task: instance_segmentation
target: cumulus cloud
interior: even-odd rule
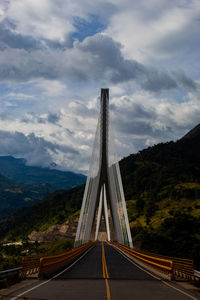
[[[74,42],[74,49],[69,49],[65,51],[56,51],[52,49],[47,51],[38,50],[29,52],[23,49],[9,49],[1,52],[0,61],[0,80],[6,80],[25,81],[41,77],[47,79],[62,79],[66,78],[73,81],[78,81],[97,80],[97,78],[106,79],[112,83],[119,83],[134,80],[144,89],[157,92],[158,91],[167,90],[177,88],[180,83],[187,89],[190,86],[195,87],[193,80],[189,78],[183,73],[171,74],[165,71],[159,71],[154,68],[146,67],[142,64],[134,60],[129,60],[124,58],[121,52],[122,45],[116,42],[110,37],[99,34],[94,35],[96,36],[88,37],[82,42]]]
[[[52,0],[1,0],[0,7],[0,80],[2,110],[0,114],[2,153],[9,154],[10,149],[14,149],[11,154],[28,159],[30,164],[48,164],[54,161],[62,168],[87,172],[99,109],[99,99],[100,87],[111,87],[111,113],[117,134],[117,148],[120,157],[135,152],[155,143],[178,138],[199,122],[199,67],[199,16],[200,8],[198,0],[185,1],[179,0],[171,1],[143,0],[139,1],[127,0],[99,0],[95,1],[85,0],[70,1]],[[19,145],[25,145],[24,150]]]
[[[61,119],[61,112],[49,112],[49,113],[41,115],[38,115],[34,113],[27,113],[23,118],[22,116],[21,122],[26,123],[31,123],[35,124],[40,123],[42,124],[51,123],[55,125],[59,125],[58,124]]]
[[[161,142],[165,142],[171,140],[176,140],[180,138],[193,127],[199,123],[200,106],[199,105],[199,89],[195,92],[191,92],[188,99],[178,103],[175,98],[168,101],[164,98],[158,98],[146,92],[139,92],[129,96],[111,99],[111,108],[112,118],[117,135],[119,152],[124,154],[129,153],[136,152],[148,146]]]
[[[41,137],[37,137],[34,133],[32,133],[26,136],[21,132],[14,132],[4,131],[0,130],[0,154],[1,156],[10,154],[9,155],[20,158],[26,158],[28,165],[33,165],[45,167],[49,167],[53,161],[53,157],[60,152],[66,153],[66,155],[70,154],[71,158],[75,158],[79,153],[79,152],[71,147],[58,144],[50,142]]]
[[[200,30],[199,23],[199,13],[200,9],[198,0],[185,1],[177,0],[172,2],[149,0],[151,1],[134,1],[128,0],[123,2],[119,1],[118,4],[120,8],[111,18],[106,32],[116,40],[121,42],[125,46],[123,53],[130,58],[139,60],[140,62],[158,60],[175,55],[183,53],[187,55],[186,51],[191,50],[190,44],[198,43]]]

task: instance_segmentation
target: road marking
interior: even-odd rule
[[[176,290],[185,295],[194,300],[198,300],[199,299],[178,288],[173,286],[174,285],[171,285],[165,281],[154,275],[149,272],[135,263],[128,257],[116,247],[112,245],[110,245],[114,248],[122,255],[133,264],[142,270],[147,273],[151,276],[162,282],[164,284]]]
[[[104,261],[103,248],[103,241],[102,243],[102,270],[104,280],[105,278],[105,270]]]
[[[171,285],[168,283],[162,280],[163,283],[168,286],[180,292],[185,295],[186,295],[190,298],[196,300],[200,299],[198,298],[197,298],[187,293],[180,289],[175,287],[172,285]]]
[[[108,281],[109,280],[105,279],[106,287],[107,296],[107,300],[111,300],[110,290],[109,286]]]
[[[109,278],[107,266],[106,261],[105,255],[105,251],[104,246],[102,241],[102,260],[103,274],[104,279],[107,278],[108,279]]]
[[[111,300],[110,288],[109,285],[108,280],[109,276],[107,267],[105,255],[105,251],[104,246],[102,241],[102,266],[103,278],[104,276],[106,286],[107,300]]]
[[[10,299],[11,300],[15,300],[19,297],[20,297],[29,292],[41,286],[46,284],[52,280],[56,278],[69,269],[74,265],[81,259],[90,251],[92,250],[94,246],[90,248],[87,251],[73,263],[65,269],[59,273],[48,280],[42,283],[37,285],[38,286],[34,286],[34,287],[27,290],[22,293],[17,295]]]
[[[160,281],[162,281],[162,279],[154,275],[145,269],[143,268],[133,261],[120,250],[116,247],[117,246],[112,245],[111,246],[117,250],[115,251],[117,251],[128,260],[137,267],[151,276]]]

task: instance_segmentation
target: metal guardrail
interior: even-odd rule
[[[136,249],[132,249],[126,246],[116,243],[114,243],[114,245],[122,250],[127,253],[131,255],[137,259],[161,271],[170,275],[171,279],[182,280],[189,280],[194,281],[192,280],[197,280],[197,277],[194,272],[194,265],[193,260],[187,259],[177,258],[160,255]]]
[[[84,252],[89,248],[95,244],[95,242],[91,242],[84,244],[70,250],[57,255],[49,256],[40,258],[39,271],[39,275],[41,278],[41,275],[50,270],[50,271],[56,269],[60,266],[65,265],[69,263],[74,259],[76,258]]]
[[[196,281],[200,281],[200,271],[194,270],[194,276]]]
[[[171,257],[157,254],[144,251],[140,250],[137,250],[138,252],[143,253],[147,253],[154,256],[162,258],[171,259],[173,262],[173,275],[174,279],[181,280],[194,280],[194,264],[193,260],[189,259],[179,258],[175,257]]]
[[[22,268],[21,275],[20,273],[21,278],[24,278],[29,277],[34,274],[38,274],[39,270],[40,260],[41,256],[28,256],[26,257],[22,257],[20,263],[20,264]]]
[[[7,270],[0,271],[0,278],[12,273],[17,271],[21,271],[22,269],[22,267],[19,267],[15,268]]]
[[[19,267],[15,268],[7,270],[0,271],[0,287],[6,287],[20,281],[20,272],[22,271],[22,267]]]
[[[48,256],[32,256],[22,257],[21,260],[21,264],[20,262],[22,269],[20,275],[21,278],[31,277],[33,275],[39,276],[43,273],[50,269],[52,269],[60,265],[61,265],[67,261],[69,261],[80,254],[81,253],[91,246],[94,243],[88,243],[69,250],[61,253],[59,254]]]
[[[172,258],[172,259],[174,263],[173,273],[176,280],[177,279],[194,280],[194,265],[193,260],[187,259],[176,258]]]
[[[147,254],[148,253],[141,253],[138,251],[121,244],[113,242],[110,243],[115,246],[121,250],[135,258],[144,263],[147,264],[152,267],[158,269],[158,270],[170,275],[171,279],[173,276],[173,261],[170,259],[162,258]]]

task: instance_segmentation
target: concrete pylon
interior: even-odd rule
[[[109,119],[109,89],[101,89],[101,103],[99,119],[97,127],[89,173],[86,184],[77,231],[75,241],[75,245],[86,243],[90,240],[101,240],[105,239],[115,241],[132,247],[132,242],[124,195],[118,161],[117,162],[114,154],[109,153],[111,148],[111,129]]]

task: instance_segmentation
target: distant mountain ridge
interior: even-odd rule
[[[0,173],[5,176],[17,182],[28,184],[41,184],[43,183],[51,185],[54,190],[59,189],[69,189],[76,186],[83,184],[86,180],[85,176],[81,174],[77,174],[69,171],[62,171],[54,169],[37,167],[35,166],[30,166],[26,165],[26,160],[22,158],[15,158],[11,156],[0,156]]]
[[[44,168],[27,166],[25,159],[18,159],[11,156],[0,156],[0,217],[6,216],[8,214],[14,212],[18,209],[30,206],[41,201],[45,197],[56,190],[67,190],[73,187],[78,186],[84,183],[86,178],[85,176],[80,174],[76,174],[72,172],[66,172],[53,169]]]

